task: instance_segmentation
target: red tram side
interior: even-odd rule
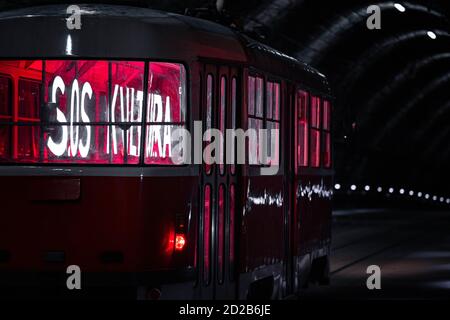
[[[0,43],[0,53],[0,288],[57,287],[59,293],[66,291],[67,266],[78,265],[82,273],[82,294],[93,288],[115,288],[134,297],[171,299],[282,298],[299,290],[308,281],[327,282],[330,249],[332,180],[331,94],[324,75],[298,61],[224,26],[194,18],[140,8],[98,5],[83,5],[81,30],[68,30],[65,22],[67,6],[57,5],[0,13]],[[200,143],[205,148],[213,141],[202,133],[215,127],[225,136],[226,129],[279,129],[279,138],[267,141],[271,164],[279,166],[274,175],[261,174],[266,165],[253,158],[252,148],[260,150],[260,138],[246,140],[246,164],[196,164],[189,162],[174,136],[175,129],[186,129],[195,136],[196,124],[201,124]]]

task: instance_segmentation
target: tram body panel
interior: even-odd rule
[[[187,185],[196,185],[196,179],[189,177],[104,177],[0,177],[3,186],[1,194],[2,212],[0,227],[0,241],[3,249],[7,249],[11,256],[9,263],[0,266],[1,271],[49,271],[63,269],[66,264],[77,264],[84,272],[146,272],[187,267],[194,267],[193,251],[180,262],[175,263],[174,255],[176,255],[173,242],[175,231],[175,216],[180,213],[190,225],[190,236],[185,240],[192,246],[195,241],[195,218],[192,205],[197,196],[195,192],[196,188],[187,188],[193,192],[184,192]],[[47,256],[52,252],[60,252],[64,254],[65,260],[52,262]],[[160,189],[171,190],[161,194]]]

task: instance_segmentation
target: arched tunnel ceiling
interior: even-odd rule
[[[414,187],[450,193],[450,186],[443,182],[450,177],[450,125],[450,30],[449,26],[450,4],[448,0],[420,0],[398,1],[406,10],[400,13],[392,1],[345,0],[341,1],[317,0],[249,0],[245,1],[225,1],[225,9],[242,29],[266,43],[312,65],[327,75],[336,98],[334,110],[335,158],[336,180],[345,183],[372,183],[391,184],[400,183]],[[101,2],[141,5],[181,13],[186,9],[214,5],[215,1],[188,0],[183,1],[163,0],[131,1],[105,1]],[[381,8],[381,30],[369,30],[366,26],[367,8],[374,3]],[[47,3],[56,1],[10,1],[0,1],[2,9],[40,3]],[[434,41],[428,35],[428,31],[433,31],[437,37]]]

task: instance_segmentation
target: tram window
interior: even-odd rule
[[[144,62],[122,61],[110,62],[106,61],[66,60],[51,60],[45,62],[45,85],[46,93],[44,99],[47,111],[43,115],[41,121],[55,123],[68,123],[68,126],[59,125],[46,125],[43,133],[44,143],[47,147],[44,151],[44,161],[55,163],[133,164],[138,164],[141,152],[142,122],[144,94]]]
[[[324,144],[325,144],[324,148],[324,152],[323,159],[324,167],[328,168],[331,167],[331,131],[330,133],[331,127],[331,106],[329,101],[324,101],[323,106],[323,126]]]
[[[254,114],[258,117],[263,117],[263,95],[264,91],[263,86],[263,79],[259,77],[257,77],[256,80],[256,95],[255,99],[256,105],[255,103],[256,109],[256,114]]]
[[[272,117],[272,113],[273,107],[272,109],[273,101],[273,82],[267,82],[266,87],[266,114],[267,118],[271,119]]]
[[[251,165],[261,165],[260,159],[259,152],[260,147],[258,142],[259,140],[258,134],[260,130],[264,128],[263,107],[264,88],[263,83],[263,79],[260,77],[248,76],[248,103],[249,107],[248,118],[248,129],[252,129],[249,139],[248,162]]]
[[[32,125],[24,125],[18,127],[18,160],[21,161],[29,160],[33,162],[38,161],[39,157],[39,147],[40,127]]]
[[[236,77],[232,77],[232,84],[231,91],[232,89],[231,96],[231,127],[232,129],[236,129],[236,119],[237,93],[237,82]],[[234,176],[236,169],[236,168],[235,164],[231,164],[231,172]],[[233,160],[235,160],[236,153],[234,149],[233,152]],[[235,163],[234,161],[232,162]]]
[[[263,121],[262,119],[250,118],[249,116],[248,123],[248,127],[253,130],[253,132],[250,136],[249,141],[249,164],[252,165],[259,165],[260,163],[259,150],[258,138],[259,140],[258,134],[263,127]]]
[[[310,152],[311,158],[311,167],[320,167],[320,108],[321,102],[319,97],[313,96],[311,100],[311,123],[310,136],[311,138],[310,142],[311,154]]]
[[[212,75],[208,74],[207,78],[206,99],[206,125],[205,130],[207,134],[205,138],[205,143],[209,143],[212,139],[210,131],[211,128],[212,130],[213,113],[212,115],[213,110],[214,88],[214,79]],[[212,166],[211,165],[212,159],[205,159],[205,170],[208,175],[211,173]],[[209,153],[207,154],[208,158],[209,158]]]
[[[309,94],[303,91],[299,91],[297,95],[297,102],[298,112],[297,110],[298,118],[298,132],[297,153],[298,165],[303,167],[308,166],[308,131],[309,99]]]
[[[331,116],[330,118],[331,112],[330,102],[325,100],[323,103],[323,129],[327,131],[330,131],[330,124]]]
[[[0,149],[2,161],[23,162],[99,164],[139,164],[142,152],[146,164],[157,165],[173,165],[182,164],[183,155],[173,153],[184,150],[176,147],[178,141],[172,141],[173,131],[178,128],[184,128],[186,119],[186,78],[185,69],[182,64],[150,62],[148,72],[148,95],[144,98],[144,86],[145,62],[128,61],[60,60],[0,61],[0,122],[8,121],[14,123],[3,126],[0,131]],[[12,97],[12,83],[17,83],[16,98]],[[144,120],[144,110],[148,116]],[[144,101],[148,102],[145,111]],[[45,73],[45,81],[41,78]],[[141,150],[143,144],[145,149]]]
[[[254,131],[250,134],[249,141],[249,148],[248,152],[250,165],[277,165],[279,161],[279,142],[280,138],[279,134],[280,124],[280,83],[268,81],[264,87],[264,79],[261,77],[256,77],[254,80],[249,77],[249,83],[255,81],[255,92],[250,91],[250,85],[249,87],[249,101],[254,99],[250,97],[254,95],[255,105],[255,114],[248,113],[248,129],[253,129]],[[263,155],[261,153],[262,149],[259,140],[259,133],[261,129],[267,129],[267,153],[268,159],[262,159]],[[272,141],[271,130],[278,130],[278,138]],[[264,93],[266,98],[264,103]]]
[[[206,119],[206,130],[208,130],[212,128],[212,115],[213,95],[213,77],[210,73],[207,78],[207,100]]]
[[[276,120],[280,120],[280,84],[278,83],[274,83],[274,89],[273,96],[274,100],[273,107],[273,119]]]
[[[7,77],[0,76],[0,161],[4,161],[9,159],[11,155],[10,151],[11,143],[10,145],[11,137],[11,127],[7,125],[1,125],[1,122],[7,122],[12,120],[11,107],[11,79]]]
[[[312,98],[311,113],[311,127],[314,128],[320,129],[320,98],[318,97],[313,96]]]
[[[32,125],[34,123],[39,123],[40,121],[39,113],[41,94],[41,84],[38,82],[30,80],[20,79],[18,83],[19,85],[19,122],[24,124],[18,127],[18,146],[17,155],[19,160],[29,160],[35,162],[39,161],[39,149],[40,127]]]
[[[39,121],[39,112],[41,92],[41,85],[39,82],[21,79],[19,81],[19,117],[31,119]]]
[[[219,158],[220,156],[221,163],[219,166],[220,170],[220,174],[223,175],[225,172],[225,164],[224,166],[225,160],[224,158],[225,154],[225,138],[226,122],[225,115],[227,100],[226,102],[227,96],[227,80],[225,76],[221,76],[221,80],[220,99],[219,128],[224,138],[222,139],[222,143],[220,147]]]
[[[147,113],[147,123],[152,125],[147,126],[146,153],[145,161],[147,164],[162,165],[170,165],[183,164],[184,154],[174,154],[175,150],[180,150],[183,148],[173,148],[177,145],[172,141],[172,134],[175,129],[185,127],[186,101],[186,79],[185,68],[181,64],[167,63],[157,63],[151,62],[149,68],[149,97]],[[159,142],[154,138],[159,136]],[[158,135],[158,128],[162,134]],[[210,81],[208,76],[208,82]]]
[[[0,162],[9,160],[11,156],[10,144],[11,138],[11,131],[10,126],[5,125],[1,125],[1,122],[0,125]]]
[[[262,77],[257,77],[249,76],[248,79],[248,115],[260,118],[264,117],[263,116],[264,86],[263,88],[264,81]]]
[[[248,92],[247,90],[248,96],[248,115],[250,116],[254,116],[255,114],[255,77],[249,76],[248,79]]]
[[[275,82],[267,82],[266,89],[267,89],[266,98],[266,119],[267,139],[267,143],[268,165],[278,165],[279,161],[279,142],[280,138],[279,134],[280,124],[279,118],[280,94],[280,84]],[[272,131],[277,129],[277,138],[272,140]]]

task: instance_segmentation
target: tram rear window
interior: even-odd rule
[[[169,165],[180,164],[184,155],[176,153],[182,150],[172,138],[173,131],[178,128],[184,128],[186,119],[186,73],[183,65],[175,63],[124,61],[60,60],[17,60],[13,61],[0,61],[0,163],[68,163],[91,164],[139,164],[143,160],[146,165]]]

